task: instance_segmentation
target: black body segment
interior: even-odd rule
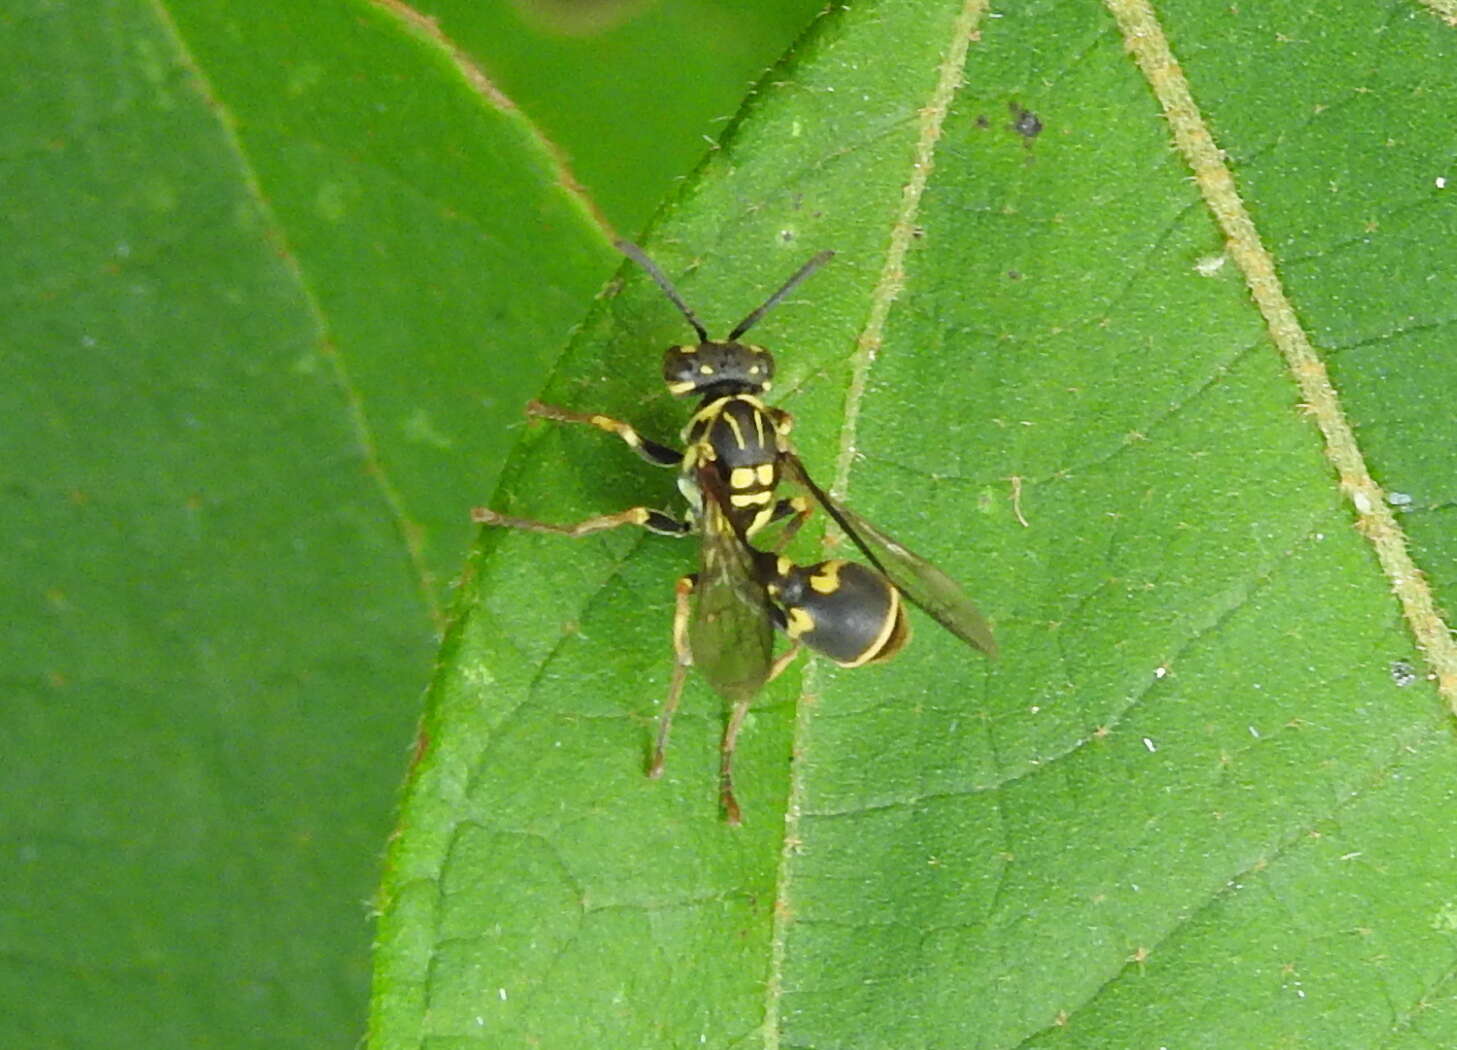
[[[798,566],[785,559],[760,554],[761,572],[771,559],[774,564],[767,577],[766,590],[780,608],[785,634],[844,667],[857,667],[892,657],[908,641],[909,629],[897,589],[879,573],[852,562],[834,559],[810,566]]]
[[[692,504],[695,492],[701,508],[700,470],[712,471],[717,487],[723,492],[723,508],[734,530],[749,539],[779,513],[776,492],[781,479],[781,422],[774,418],[756,396],[737,394],[706,400],[685,429],[684,436],[688,449],[683,459],[684,491]]]

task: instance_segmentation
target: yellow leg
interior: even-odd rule
[[[471,510],[471,519],[478,523],[536,532],[578,537],[596,532],[628,525],[637,525],[661,534],[681,536],[691,531],[691,526],[658,511],[643,507],[636,507],[617,513],[597,516],[571,525],[561,525],[505,516],[485,507],[476,507]]]
[[[526,415],[561,422],[592,426],[617,436],[627,444],[642,458],[655,465],[669,467],[681,467],[682,453],[642,437],[633,426],[623,421],[597,413],[579,413],[533,400],[526,405]]]
[[[676,600],[673,627],[673,640],[675,655],[675,663],[669,690],[660,717],[655,749],[647,773],[650,778],[660,777],[664,767],[666,749],[673,717],[680,699],[688,668],[693,662],[687,638],[687,627],[690,614],[690,599],[693,588],[692,577],[683,577],[676,584]]]
[[[767,681],[773,681],[793,662],[801,650],[800,644],[795,641],[788,650],[775,660],[771,667]]]
[[[726,822],[734,827],[742,824],[742,815],[733,790],[732,771],[732,760],[739,732],[753,697],[747,697],[735,702],[723,738],[721,753],[720,780],[721,804]]]
[[[802,497],[794,497],[787,500],[782,500],[776,508],[776,514],[780,513],[782,508],[787,508],[783,514],[789,518],[773,548],[776,554],[781,553],[798,532],[812,512],[812,507],[808,501]]]
[[[751,696],[740,700],[734,704],[726,727],[721,750],[720,785],[721,804],[726,822],[734,826],[742,824],[742,814],[734,793],[732,775],[732,762],[738,735],[752,700]],[[785,670],[799,654],[800,647],[797,643],[775,660],[768,677],[771,681]]]

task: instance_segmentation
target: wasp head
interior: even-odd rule
[[[769,351],[760,347],[733,341],[721,342],[706,340],[696,345],[683,345],[670,348],[664,355],[663,375],[670,392],[676,395],[702,394],[716,396],[739,394],[757,394],[770,388],[774,370],[774,359]]]

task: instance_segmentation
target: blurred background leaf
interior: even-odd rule
[[[642,5],[598,29],[576,26],[565,57],[559,27],[486,13],[492,52],[473,53],[398,5],[112,1],[91,5],[21,2],[0,15],[5,122],[0,130],[0,267],[6,299],[0,322],[0,547],[5,553],[3,668],[3,840],[10,890],[0,923],[0,1044],[18,1047],[353,1046],[364,1023],[371,898],[447,595],[471,534],[466,509],[493,490],[524,402],[614,265],[610,227],[635,228],[755,77],[797,34],[811,6],[762,3],[715,25],[715,47],[704,53],[700,28]],[[702,57],[653,128],[664,162],[637,148],[644,170],[613,173],[610,192],[576,188],[566,166],[578,146],[606,154],[638,136],[610,85],[631,94],[665,58]],[[543,136],[551,98],[513,102],[489,90],[494,69],[556,61],[555,80],[599,85],[574,101],[583,141]],[[631,62],[602,35],[636,33],[641,20],[655,27]]]
[[[1003,11],[928,0],[837,9],[804,38],[654,229],[648,246],[715,330],[740,316],[816,248],[841,254],[763,324],[759,338],[779,353],[778,402],[794,411],[806,461],[863,510],[969,583],[997,623],[1004,657],[990,666],[921,618],[914,646],[893,665],[848,673],[813,664],[773,684],[752,715],[738,759],[745,828],[721,825],[714,787],[721,704],[693,683],[662,782],[641,775],[669,668],[670,581],[694,563],[688,546],[625,533],[581,539],[487,531],[429,698],[428,733],[387,875],[372,1032],[374,1046],[1217,1047],[1447,1047],[1457,1035],[1451,812],[1457,763],[1448,714],[1330,464],[1288,367],[1116,21],[1134,5],[1043,2]],[[1171,2],[1156,11],[1308,335],[1328,360],[1369,465],[1408,527],[1419,564],[1450,607],[1453,417],[1440,403],[1453,357],[1443,338],[1454,298],[1452,28],[1420,8],[1395,5],[1338,12]],[[642,275],[628,272],[620,292],[595,307],[546,387],[550,400],[624,416],[667,438],[685,414],[658,388],[647,351],[684,337],[682,321]],[[601,434],[544,426],[529,431],[492,505],[559,522],[669,497],[669,484]]]
[[[437,19],[443,33],[489,68],[493,80],[571,157],[573,170],[611,220],[628,234],[635,232],[694,167],[736,114],[750,85],[825,6],[822,0],[670,0],[522,0],[485,4],[464,0],[433,0],[417,8]]]

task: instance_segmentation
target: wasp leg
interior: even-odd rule
[[[812,512],[812,505],[804,497],[794,497],[779,500],[776,504],[769,522],[775,522],[788,518],[789,522],[784,528],[774,546],[774,553],[779,554],[795,536]]]
[[[738,734],[752,698],[745,698],[734,704],[724,736],[721,749],[720,788],[721,804],[726,822],[736,827],[742,823],[742,813],[734,795],[732,779],[732,760]]]
[[[644,460],[654,465],[666,467],[681,467],[684,455],[673,449],[642,437],[631,424],[603,415],[592,413],[578,413],[532,400],[526,407],[526,415],[561,422],[588,425],[616,435]]]
[[[790,666],[801,651],[801,644],[796,640],[787,651],[776,659],[771,666],[767,681],[773,681]]]
[[[672,517],[659,511],[643,507],[635,507],[618,513],[597,516],[571,525],[561,525],[505,516],[484,507],[476,507],[471,510],[471,519],[477,523],[531,531],[578,537],[596,532],[628,525],[638,525],[658,534],[683,537],[692,531],[692,524]]]
[[[732,710],[722,743],[720,774],[720,789],[721,805],[726,823],[732,826],[742,825],[742,813],[734,793],[732,775],[732,762],[738,736],[752,699],[751,695],[736,702]],[[800,652],[800,646],[798,641],[773,662],[766,681],[773,681],[793,662]]]
[[[658,778],[664,770],[665,753],[673,717],[680,699],[688,668],[692,663],[692,656],[687,637],[687,629],[690,616],[690,600],[695,581],[694,576],[686,576],[677,581],[675,610],[672,632],[675,655],[675,663],[668,694],[665,700],[660,716],[655,749],[647,773],[650,778]]]
[[[752,695],[735,702],[725,732],[721,748],[720,789],[721,806],[727,823],[733,826],[742,825],[742,814],[734,793],[732,777],[732,762],[738,735],[752,699]],[[775,660],[765,681],[773,681],[793,662],[800,652],[800,644],[796,641],[789,649]]]
[[[752,696],[743,698],[734,704],[725,732],[721,748],[720,789],[721,806],[726,823],[732,826],[742,825],[742,814],[733,789],[732,763],[738,735],[751,703]],[[797,641],[792,647],[774,661],[766,681],[771,681],[784,671],[799,654],[800,647]]]
[[[742,698],[734,704],[723,738],[721,750],[720,781],[720,800],[726,823],[733,826],[742,824],[742,814],[733,790],[732,763],[738,735],[752,700],[751,696]]]

